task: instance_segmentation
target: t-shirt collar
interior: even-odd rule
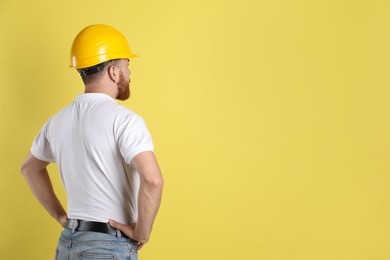
[[[114,102],[116,101],[110,96],[106,94],[102,93],[81,93],[83,94],[78,94],[76,98],[76,101],[81,101],[104,100],[110,100]]]

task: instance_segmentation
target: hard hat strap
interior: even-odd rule
[[[87,76],[98,72],[103,71],[107,63],[111,62],[110,61],[106,61],[106,62],[101,63],[97,65],[87,68],[78,69],[78,71],[81,77],[83,78]]]

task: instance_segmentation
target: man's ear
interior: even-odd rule
[[[117,83],[119,80],[119,68],[115,66],[110,66],[107,70],[109,76],[111,80],[115,83]]]

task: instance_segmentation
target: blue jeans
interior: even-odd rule
[[[77,260],[100,259],[131,260],[138,260],[137,246],[137,242],[128,238],[112,236],[114,235],[95,232],[78,231],[72,232],[72,230],[65,228],[62,232],[57,246],[55,260]]]

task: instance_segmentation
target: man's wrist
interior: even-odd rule
[[[149,234],[144,234],[147,232],[141,232],[138,230],[137,229],[137,225],[134,230],[134,239],[140,243],[144,244],[148,242],[149,240]]]
[[[58,222],[64,227],[67,221],[67,214],[65,213],[63,213],[59,215],[57,219],[57,223]]]

